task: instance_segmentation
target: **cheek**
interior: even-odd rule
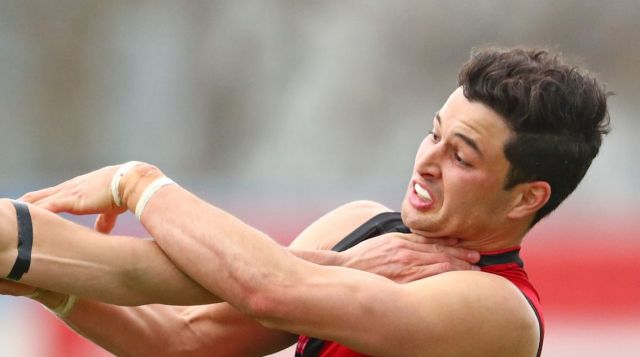
[[[506,207],[508,202],[508,195],[502,188],[502,182],[495,180],[479,180],[473,183],[469,183],[469,187],[473,187],[474,193],[469,195],[469,199],[474,201],[468,204],[475,206],[477,216],[501,216]]]
[[[485,206],[493,206],[492,202],[496,200],[502,191],[501,183],[490,179],[485,175],[477,171],[469,171],[459,168],[453,168],[449,180],[444,180],[444,187],[445,201],[451,201],[457,205],[462,205],[467,209],[479,209]],[[453,172],[455,169],[459,172]]]

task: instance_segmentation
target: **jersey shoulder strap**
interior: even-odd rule
[[[335,245],[332,249],[334,251],[344,251],[354,246],[363,241],[387,233],[396,232],[405,233],[409,233],[410,229],[404,225],[399,212],[384,212],[375,216],[357,228]],[[295,354],[299,357],[314,357],[319,355],[325,344],[324,340],[313,338],[309,338],[304,345],[304,350],[300,353]]]
[[[336,251],[343,251],[348,249],[367,239],[387,233],[395,232],[406,233],[410,232],[409,228],[403,224],[400,213],[398,212],[384,212],[375,216],[357,228],[334,246],[331,250]]]

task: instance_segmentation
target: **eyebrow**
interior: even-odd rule
[[[462,140],[470,147],[482,157],[484,157],[484,156],[477,143],[471,138],[461,133],[454,133],[454,135]],[[435,118],[437,122],[441,125],[441,118],[440,116],[439,111],[435,113]]]
[[[461,139],[482,157],[483,157],[483,154],[476,142],[472,139],[465,135],[460,133],[455,133],[454,136],[458,137]]]

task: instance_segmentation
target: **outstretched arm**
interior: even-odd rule
[[[108,236],[71,222],[43,209],[30,205],[29,209],[33,228],[33,244],[30,270],[22,277],[21,282],[50,290],[63,292],[122,305],[139,305],[149,303],[184,304],[200,304],[221,301],[176,268],[154,241],[122,236]],[[16,211],[11,201],[7,199],[0,199],[0,275],[7,276],[16,259],[18,230],[16,222]]]
[[[129,356],[152,355],[174,355],[261,356],[281,349],[293,343],[295,336],[283,331],[269,329],[243,315],[231,306],[225,303],[185,308],[151,305],[139,307],[120,307],[82,298],[65,321],[79,333],[116,355]],[[368,241],[342,253],[318,250],[331,245],[369,218],[387,208],[370,202],[357,202],[340,207],[321,218],[305,230],[292,244],[299,256],[319,264],[348,266],[372,271],[402,283],[438,273],[448,264],[450,269],[469,269],[469,251],[427,243],[453,244],[452,240],[441,240],[429,242],[417,236],[388,234]],[[16,295],[32,294],[34,288],[4,280],[0,284],[0,293]],[[46,292],[35,299],[51,308],[58,306],[65,297],[60,293]],[[443,257],[442,252],[449,254],[449,258]]]
[[[432,338],[440,334],[440,330],[423,329],[425,321],[432,323],[438,319],[415,319],[425,314],[409,314],[409,308],[423,306],[414,304],[429,296],[418,294],[407,294],[417,288],[400,288],[388,280],[368,274],[337,268],[325,268],[304,262],[283,250],[266,237],[224,212],[203,202],[177,186],[162,187],[150,202],[142,216],[142,222],[159,241],[163,248],[180,267],[201,284],[267,325],[338,341],[363,351],[374,351],[386,354],[402,345],[402,337],[384,344],[363,334],[372,326],[389,333],[406,332],[407,328],[418,327],[417,331]],[[133,208],[147,185],[162,175],[156,168],[142,167],[144,173],[134,171],[129,182],[122,185],[128,208]],[[402,307],[403,324],[389,323],[389,314],[396,307]],[[185,253],[190,256],[207,259],[207,266],[195,266],[181,257]],[[426,304],[433,313],[444,311],[441,303],[447,300],[434,299],[439,304]],[[422,344],[411,343],[403,348],[406,353],[421,351]],[[338,306],[331,302],[337,299],[346,303]],[[451,336],[456,332],[446,329]],[[175,242],[185,243],[181,248]],[[362,309],[374,308],[366,313]]]
[[[266,328],[257,322],[248,318],[226,303],[184,307],[180,306],[150,305],[131,307],[121,307],[82,299],[66,320],[72,328],[85,337],[118,356],[248,356],[262,356],[276,352],[289,346],[295,342],[297,336],[283,331]]]
[[[79,334],[117,356],[230,356],[263,356],[285,348],[295,341],[296,336],[283,331],[269,329],[248,318],[226,303],[184,307],[180,306],[152,305],[125,307],[108,304],[93,300],[80,299],[63,321]],[[37,290],[30,286],[0,278],[0,294],[19,296],[30,296],[34,300],[51,309],[56,308],[65,298],[64,294],[49,291]]]
[[[268,237],[225,212],[202,201],[177,185],[170,185],[162,188],[152,197],[141,216],[141,221],[176,265],[206,288],[267,326],[339,342],[365,353],[380,355],[463,355],[475,354],[502,356],[530,356],[537,348],[537,323],[530,307],[518,290],[502,277],[476,272],[465,272],[444,274],[432,279],[425,279],[403,286],[376,275],[337,267],[322,267],[301,260],[274,244]],[[123,192],[129,209],[133,209],[150,183],[164,175],[154,167],[141,167],[128,176]],[[193,264],[185,258],[185,253],[209,261],[207,265]],[[465,338],[465,345],[455,344],[462,334]],[[478,320],[483,322],[482,329],[477,326]]]
[[[31,268],[22,278],[21,282],[49,290],[67,293],[121,305],[138,305],[150,303],[158,303],[182,305],[194,305],[220,301],[216,297],[179,270],[158,246],[155,241],[123,236],[108,236],[71,222],[36,206],[29,205],[33,228],[33,244]],[[449,248],[448,256],[429,254],[434,245],[420,244],[406,240],[379,239],[367,244],[365,249],[358,247],[350,251],[342,253],[319,251],[314,247],[297,244],[294,254],[318,264],[349,266],[378,273],[400,281],[407,281],[435,274],[445,270],[470,268],[465,250]],[[17,258],[17,235],[16,212],[9,199],[0,199],[0,275],[7,276]],[[371,258],[394,250],[403,252],[403,261],[393,260],[393,254],[386,260]],[[339,239],[348,233],[333,227],[333,232],[323,232],[325,241]],[[445,261],[454,263],[449,267],[444,267],[440,264]],[[301,237],[314,235],[310,233]]]

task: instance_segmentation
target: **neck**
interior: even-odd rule
[[[521,245],[522,241],[522,236],[520,239],[508,240],[503,240],[491,242],[461,240],[456,246],[480,252],[480,253],[497,251],[510,248],[516,247]]]
[[[461,238],[457,246],[477,251],[481,253],[501,250],[521,245],[527,230],[528,229],[513,229],[514,227],[511,229],[507,229],[492,233],[482,237],[473,237],[473,239],[465,239]]]

